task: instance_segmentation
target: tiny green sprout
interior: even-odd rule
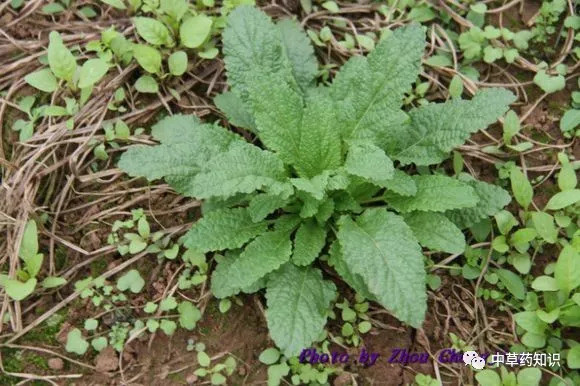
[[[128,289],[134,293],[138,293],[144,288],[145,282],[138,271],[134,269],[132,269],[122,276],[117,280],[117,287],[120,291],[124,291]]]
[[[85,330],[90,331],[96,330],[98,326],[98,322],[96,319],[90,318],[86,320],[85,319],[84,328]]]
[[[198,351],[197,356],[197,360],[199,365],[203,367],[209,367],[211,360],[207,353],[206,353],[203,351]]]
[[[263,350],[259,357],[259,361],[267,365],[272,365],[278,362],[281,356],[281,354],[278,349],[274,348],[268,348],[268,349]]]
[[[352,307],[345,298],[342,303],[336,303],[336,308],[341,309],[341,318],[344,322],[341,328],[341,333],[342,337],[334,337],[333,339],[338,342],[351,344],[356,347],[360,344],[361,339],[360,335],[368,333],[371,330],[372,326],[366,313],[369,308],[369,303],[361,296],[358,293],[355,297],[355,303]]]
[[[38,281],[36,278],[40,272],[44,258],[43,254],[39,253],[38,234],[37,226],[35,220],[29,220],[26,224],[19,249],[18,256],[24,265],[24,269],[18,270],[15,278],[8,278],[8,276],[3,275],[2,285],[10,298],[17,301],[23,300],[34,292]]]
[[[144,308],[143,306],[143,311],[144,311],[149,314],[151,314],[157,311],[157,304],[156,304],[152,302],[147,302],[147,305],[146,303]]]
[[[162,311],[167,311],[175,309],[178,305],[176,300],[175,297],[171,296],[164,299],[160,302],[160,307],[158,308]]]
[[[231,300],[226,298],[227,299],[221,299],[219,303],[219,309],[221,313],[227,313],[231,307],[232,303]]]
[[[91,346],[98,352],[102,351],[108,345],[108,341],[106,337],[96,337],[98,338],[94,338],[91,342]]]
[[[441,383],[435,379],[428,375],[419,373],[415,375],[414,384],[414,385],[419,386],[441,386]]]
[[[76,328],[68,333],[67,337],[67,341],[65,349],[68,352],[74,353],[78,355],[82,355],[88,350],[89,344],[84,338],[80,330]]]
[[[117,322],[112,326],[110,331],[108,335],[109,335],[109,343],[116,351],[121,352],[123,349],[125,342],[128,337],[129,331],[129,324],[125,322]]]
[[[194,329],[198,322],[201,318],[201,312],[192,302],[184,301],[179,304],[177,310],[179,314],[179,322],[182,327],[190,331]]]

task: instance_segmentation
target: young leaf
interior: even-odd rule
[[[460,76],[458,75],[454,75],[450,83],[449,88],[449,94],[450,94],[452,98],[460,98],[463,92],[463,82]]]
[[[532,212],[532,222],[535,229],[542,238],[547,242],[552,244],[557,241],[558,231],[554,224],[554,218],[550,215],[544,212]]]
[[[266,317],[271,338],[287,357],[298,355],[304,347],[309,347],[322,333],[327,317],[327,311],[331,301],[336,297],[336,289],[333,283],[322,279],[322,274],[318,269],[310,268],[299,268],[288,262],[272,275],[268,281],[266,293],[267,304]]]
[[[119,9],[123,10],[126,9],[126,5],[124,4],[123,0],[100,0],[100,1],[113,7]]]
[[[532,200],[533,196],[533,189],[527,177],[523,174],[519,168],[514,167],[510,169],[510,179],[512,191],[515,198],[518,203],[526,210],[529,206]]]
[[[188,2],[185,0],[161,0],[159,4],[162,11],[175,21],[179,22],[188,10]]]
[[[557,210],[565,208],[576,203],[580,200],[580,189],[572,189],[566,191],[560,192],[556,194],[552,197],[550,199],[546,205],[545,210]]]
[[[58,82],[52,72],[48,67],[43,69],[29,74],[24,78],[27,83],[33,87],[39,90],[50,93],[56,91],[58,87]]]
[[[294,79],[304,92],[313,82],[317,74],[318,64],[314,55],[314,50],[307,36],[301,28],[299,24],[292,20],[286,19],[278,22],[277,27],[280,32],[282,44],[285,52],[291,64],[292,72]]]
[[[187,68],[188,58],[186,53],[183,51],[176,51],[170,55],[168,61],[168,65],[170,73],[175,76],[180,76],[186,72]]]
[[[49,35],[48,58],[49,67],[53,73],[57,78],[71,82],[75,74],[77,66],[76,59],[64,44],[61,37],[58,32],[52,31]]]
[[[520,277],[512,272],[508,270],[504,269],[498,269],[496,272],[500,280],[514,297],[521,300],[525,299],[526,290],[524,285]]]
[[[501,386],[502,382],[500,377],[496,371],[487,369],[482,371],[475,374],[475,377],[478,382],[480,386]]]
[[[520,124],[519,119],[516,113],[512,110],[509,110],[504,119],[503,128],[503,139],[505,144],[510,144],[511,140],[520,130]]]
[[[561,191],[565,191],[574,189],[577,184],[577,178],[576,173],[574,169],[570,163],[568,158],[564,152],[562,152],[557,155],[561,165],[561,169],[558,175],[558,185]]]
[[[173,321],[164,319],[162,319],[160,323],[160,328],[165,334],[169,336],[173,335],[177,328],[177,324]]]
[[[42,281],[41,285],[45,288],[49,289],[51,288],[55,288],[63,285],[67,283],[67,280],[63,278],[57,277],[47,277]]]
[[[271,365],[277,363],[280,357],[280,351],[275,348],[268,348],[261,353],[259,357],[259,361],[267,365]]]
[[[554,291],[558,291],[559,285],[557,281],[553,277],[544,275],[538,277],[533,281],[531,285],[534,290],[538,291],[549,292]]]
[[[560,75],[552,76],[548,75],[545,70],[540,70],[534,77],[534,83],[538,85],[544,92],[548,93],[552,93],[556,92],[565,88],[565,80],[564,76]]]
[[[14,279],[9,279],[5,280],[3,284],[6,292],[13,300],[20,301],[32,294],[36,286],[37,282],[36,278],[32,278],[23,283],[24,282]]]
[[[144,75],[139,77],[135,83],[135,88],[138,92],[155,94],[159,91],[159,87],[157,81],[152,77],[148,75]]]
[[[571,245],[566,245],[561,252],[557,261],[554,273],[555,279],[559,288],[567,294],[569,294],[576,288],[580,286],[580,255]]]
[[[135,17],[134,22],[137,32],[144,40],[151,44],[158,46],[165,45],[171,48],[175,43],[171,34],[167,27],[159,21],[148,17]]]
[[[32,257],[28,259],[25,261],[26,269],[26,270],[30,276],[31,277],[36,277],[40,271],[40,270],[42,266],[43,258],[43,254],[37,254]]]
[[[187,19],[181,24],[179,32],[181,43],[184,46],[190,48],[196,48],[202,45],[208,37],[210,33],[213,22],[211,18],[203,14],[198,15]]]
[[[327,171],[310,179],[306,178],[291,178],[290,180],[292,184],[298,190],[310,194],[314,199],[318,200],[322,200],[324,197],[327,185],[328,185],[328,179],[329,175]]]
[[[160,51],[153,47],[141,44],[137,44],[133,46],[133,54],[140,66],[148,72],[153,74],[161,72],[161,61],[162,59]]]
[[[19,251],[19,256],[22,260],[26,261],[32,258],[38,254],[38,232],[36,222],[33,220],[29,220],[26,225],[24,231]]]
[[[268,148],[277,153],[283,161],[294,166],[299,176],[304,177],[313,177],[325,170],[337,168],[341,160],[341,148],[340,137],[336,135],[333,125],[335,121],[334,110],[331,100],[322,94],[312,98],[306,108],[303,108],[302,97],[292,87],[276,77],[269,76],[256,78],[249,90],[257,128],[261,139]]]
[[[424,319],[426,308],[425,272],[421,250],[411,230],[400,217],[383,209],[368,209],[354,221],[348,217],[342,217],[340,224],[338,238],[343,251],[344,261],[352,272],[361,276],[369,290],[378,300],[385,307],[401,320],[415,327],[419,327]]]
[[[389,37],[381,41],[367,58],[354,56],[344,65],[333,82],[330,92],[337,104],[338,128],[345,138],[371,138],[389,135],[390,129],[399,125],[406,121],[407,117],[400,109],[404,95],[411,90],[411,85],[416,79],[419,74],[420,63],[425,44],[424,29],[415,23],[407,27],[395,30]]]
[[[78,85],[79,88],[85,88],[90,87],[97,83],[109,70],[109,65],[104,60],[96,58],[98,59],[90,59],[84,62],[82,66],[81,66]]]
[[[261,235],[247,245],[244,250],[235,261],[226,263],[223,262],[218,265],[212,276],[211,290],[214,295],[219,298],[224,298],[237,294],[244,288],[251,285],[269,273],[277,269],[289,259],[292,251],[292,246],[287,232],[268,232]]]
[[[108,341],[106,337],[97,337],[91,341],[91,346],[98,352],[102,351],[108,344]]]

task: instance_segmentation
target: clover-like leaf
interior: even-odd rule
[[[124,291],[128,289],[134,293],[138,293],[144,288],[145,282],[138,271],[134,269],[132,269],[122,276],[117,280],[117,287],[120,291]]]

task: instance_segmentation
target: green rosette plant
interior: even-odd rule
[[[129,174],[153,180],[164,178],[178,193],[204,201],[203,216],[184,237],[185,247],[205,253],[213,252],[217,264],[211,276],[211,290],[218,299],[265,289],[267,304],[266,317],[271,337],[286,356],[294,356],[322,335],[337,288],[319,268],[333,269],[357,293],[380,304],[409,326],[420,327],[427,309],[426,278],[422,248],[449,253],[462,253],[467,245],[462,230],[500,211],[511,200],[508,192],[464,174],[452,178],[427,168],[447,159],[451,150],[465,142],[473,133],[495,122],[516,98],[505,89],[488,89],[478,92],[471,100],[453,99],[443,103],[431,103],[404,111],[403,100],[418,77],[425,44],[424,28],[414,24],[399,28],[383,39],[367,57],[355,56],[346,62],[329,86],[315,84],[318,66],[310,42],[297,23],[286,19],[274,24],[266,14],[254,8],[242,6],[231,13],[223,37],[225,60],[230,89],[214,100],[232,125],[251,133],[251,141],[215,123],[202,123],[195,116],[177,115],[163,119],[152,128],[152,136],[161,143],[156,146],[134,145],[123,154],[118,166]]]

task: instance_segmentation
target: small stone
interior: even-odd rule
[[[73,326],[68,322],[65,321],[61,326],[60,330],[57,334],[56,338],[58,342],[62,344],[66,344],[67,340],[68,333],[72,330]]]
[[[60,358],[56,357],[54,358],[50,358],[47,363],[48,363],[49,368],[53,369],[54,370],[62,370],[64,366],[64,363],[62,359]]]
[[[334,380],[333,385],[334,386],[346,386],[350,385],[352,380],[350,375],[347,373],[343,373]]]
[[[195,374],[191,374],[187,376],[186,379],[187,384],[191,385],[196,383],[195,382],[199,379],[198,378]]]
[[[108,346],[99,353],[95,359],[95,365],[96,369],[100,372],[104,372],[115,371],[118,367],[118,357],[113,347]]]

